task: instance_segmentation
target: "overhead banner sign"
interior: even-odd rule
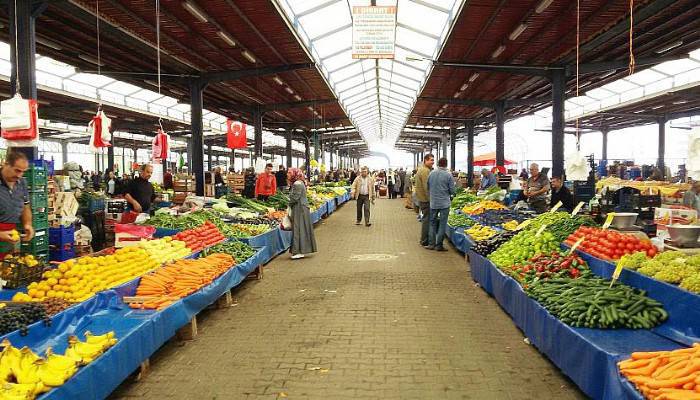
[[[352,59],[393,59],[395,54],[396,14],[397,6],[352,6],[352,13],[353,20],[352,33],[353,37],[352,52]]]

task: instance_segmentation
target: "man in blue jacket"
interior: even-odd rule
[[[451,203],[451,198],[455,193],[455,185],[451,174],[447,169],[447,158],[441,158],[438,162],[438,169],[432,171],[428,178],[428,188],[430,200],[430,226],[429,243],[427,249],[439,251],[447,251],[443,245]]]

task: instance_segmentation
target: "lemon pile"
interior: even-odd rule
[[[85,300],[100,291],[123,284],[143,274],[160,266],[165,262],[182,258],[192,253],[186,247],[184,242],[172,240],[169,236],[161,239],[141,242],[134,246],[118,249],[112,255],[100,256],[88,256],[77,259],[68,260],[58,265],[56,269],[44,272],[43,280],[29,284],[27,293],[18,293],[13,297],[12,301],[42,301],[49,298],[57,298],[72,302],[80,302]]]
[[[465,233],[472,237],[475,241],[480,241],[488,239],[493,236],[498,232],[491,227],[475,224],[470,228],[465,231]]]

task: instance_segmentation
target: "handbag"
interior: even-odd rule
[[[291,212],[291,208],[289,207],[288,206],[286,211],[287,213],[283,218],[280,225],[282,230],[287,231],[291,231],[293,227],[293,223],[291,217],[290,218]]]

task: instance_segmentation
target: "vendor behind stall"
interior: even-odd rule
[[[683,197],[683,205],[687,207],[695,210],[700,213],[700,181],[694,181],[690,189],[686,191]]]
[[[528,202],[531,208],[535,210],[537,213],[541,213],[545,212],[547,207],[546,202],[546,195],[550,188],[550,184],[548,179],[545,175],[540,173],[539,165],[535,163],[532,163],[529,168],[530,176],[526,184],[525,191],[525,195],[528,199]]]
[[[562,203],[560,210],[570,212],[572,211],[574,206],[573,203],[574,202],[572,194],[566,186],[564,186],[562,178],[558,176],[553,176],[551,179],[551,187],[552,191],[551,195],[550,208],[554,207],[560,200]]]
[[[153,167],[149,164],[143,164],[139,169],[139,177],[135,178],[131,181],[125,194],[125,198],[131,206],[133,210],[138,213],[148,213],[152,203],[155,199],[155,193],[152,185],[149,181],[153,171]]]
[[[34,229],[32,223],[32,213],[28,198],[28,191],[26,183],[22,176],[29,167],[29,162],[25,154],[10,149],[0,172],[0,258],[11,251],[20,239],[15,230],[20,222],[25,234],[20,238],[24,241],[30,241],[34,235]]]

